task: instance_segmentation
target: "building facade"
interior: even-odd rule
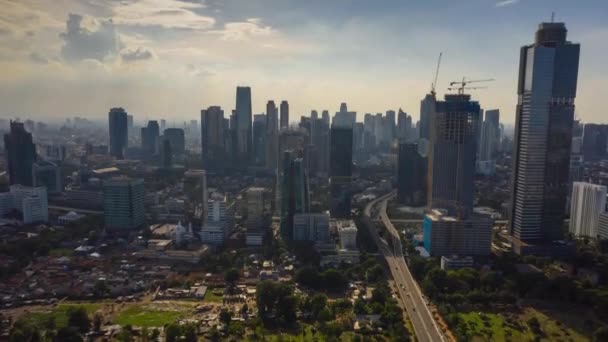
[[[580,45],[566,41],[567,30],[563,23],[541,23],[537,31],[535,43],[521,48],[516,119],[511,187],[510,232],[513,237],[525,243],[541,243],[561,239],[568,185],[570,156],[579,60]]]
[[[122,108],[112,108],[108,114],[109,124],[109,135],[110,155],[118,159],[124,159],[125,150],[128,146],[128,123],[127,112]]]
[[[351,193],[352,171],[352,152],[353,140],[352,127],[345,127],[337,124],[333,124],[330,131],[330,160],[329,165],[330,211],[332,218],[349,218],[351,214]]]
[[[103,185],[104,207],[104,213],[106,229],[114,231],[127,231],[143,226],[145,219],[145,212],[144,203],[145,191],[143,179],[116,178],[105,180]]]
[[[575,236],[597,237],[598,233],[598,223],[600,214],[606,210],[606,200],[607,188],[605,186],[582,182],[574,182],[572,190],[570,213],[569,231]]]
[[[33,170],[33,165],[36,160],[36,148],[33,142],[31,133],[27,132],[23,123],[10,121],[10,132],[4,135],[4,145],[6,157],[6,165],[10,185],[18,184],[26,186],[33,186],[32,174]]]

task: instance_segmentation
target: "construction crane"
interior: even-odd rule
[[[434,79],[431,85],[431,95],[432,95],[434,99],[436,94],[435,90],[438,78],[438,76],[440,68],[442,56],[442,52],[440,52],[437,63],[436,70],[435,74]]]
[[[462,95],[466,89],[484,89],[488,87],[467,87],[467,85],[471,83],[488,82],[490,82],[496,80],[492,78],[488,79],[471,80],[467,80],[466,77],[463,77],[462,81],[454,81],[450,82],[450,86],[447,90],[457,90],[459,95]],[[458,87],[453,87],[454,85],[458,85]]]

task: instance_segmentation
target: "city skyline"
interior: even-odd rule
[[[473,92],[483,108],[499,108],[505,123],[513,124],[515,116],[518,47],[529,41],[529,32],[541,21],[550,21],[549,8],[556,11],[555,21],[567,21],[571,40],[582,45],[577,115],[586,122],[605,122],[606,104],[599,99],[607,77],[602,72],[604,47],[595,43],[608,35],[608,27],[601,14],[606,5],[597,0],[575,5],[568,1],[471,1],[464,3],[419,4],[388,1],[382,4],[373,4],[362,1],[337,1],[332,4],[276,2],[265,5],[254,2],[226,1],[188,2],[173,0],[110,3],[86,0],[67,0],[54,6],[38,1],[2,2],[8,17],[0,21],[0,68],[10,71],[0,76],[0,100],[4,105],[2,117],[47,119],[78,115],[101,121],[108,107],[122,106],[138,120],[171,117],[181,121],[196,118],[201,109],[218,104],[228,111],[234,108],[234,90],[237,85],[251,86],[253,113],[263,112],[265,104],[270,99],[290,101],[291,123],[314,109],[335,112],[339,103],[346,101],[362,122],[363,114],[402,108],[415,119],[419,119],[419,101],[429,92],[438,53],[445,53],[437,89],[440,95],[444,93],[449,82],[467,76],[473,78],[495,77],[489,88]]]

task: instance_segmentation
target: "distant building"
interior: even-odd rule
[[[103,185],[104,207],[104,213],[106,229],[114,231],[123,231],[135,229],[143,225],[145,218],[144,200],[145,192],[144,183],[143,179],[114,178],[105,181]]]
[[[270,100],[267,104],[266,115],[266,121],[265,128],[266,126],[265,149],[265,163],[267,168],[271,170],[276,170],[279,166],[279,132],[278,111],[274,102]]]
[[[255,114],[253,122],[253,142],[254,164],[257,166],[266,166],[267,135],[267,130],[266,126],[267,116],[264,114]]]
[[[147,127],[143,127],[141,130],[141,136],[142,150],[146,159],[150,159],[159,153],[161,147],[160,134],[160,128],[158,123],[156,120],[148,121]]]
[[[485,113],[485,119],[481,126],[479,159],[477,168],[479,173],[487,175],[494,174],[495,170],[496,158],[500,141],[500,131],[499,112],[498,108],[493,110],[487,110]]]
[[[473,210],[474,180],[476,160],[478,122],[480,113],[479,103],[471,100],[470,95],[462,94],[447,94],[444,101],[436,101],[434,105],[435,109],[431,118],[428,162],[429,184],[427,200],[429,209],[438,208],[447,209],[449,214],[460,217],[464,217]]]
[[[464,219],[446,215],[446,213],[439,210],[433,210],[425,215],[423,223],[423,235],[424,247],[431,256],[448,256],[456,254],[462,256],[486,256],[490,255],[492,232],[493,220],[484,216],[471,215]]]
[[[442,270],[447,271],[460,269],[465,268],[472,268],[474,265],[474,259],[470,256],[466,256],[462,257],[455,255],[451,256],[442,256],[440,264]]]
[[[604,212],[600,214],[598,221],[598,230],[597,234],[600,239],[608,239],[608,212]]]
[[[287,128],[289,125],[289,105],[288,101],[284,100],[283,100],[280,105],[280,128]]]
[[[266,206],[265,196],[266,190],[263,188],[253,187],[246,190],[247,210],[246,235],[246,244],[249,246],[253,245],[261,247],[265,234],[270,231],[270,224],[267,213],[265,210]]]
[[[325,242],[329,241],[329,213],[302,213],[294,215],[293,232],[293,240],[300,241],[304,241]]]
[[[419,152],[419,147],[417,143],[400,143],[399,147],[397,177],[398,200],[402,203],[409,206],[424,206],[426,199],[426,194],[427,158],[422,156]]]
[[[124,159],[124,155],[125,151],[128,146],[128,123],[127,112],[122,108],[112,108],[110,111],[108,116],[109,120],[109,128],[110,154],[117,159]]]
[[[606,210],[606,198],[607,190],[606,186],[574,181],[571,200],[570,221],[569,231],[575,236],[580,236],[597,237],[598,233],[598,229],[599,215]]]
[[[169,141],[171,146],[172,152],[174,156],[183,156],[185,152],[185,134],[183,129],[177,128],[168,128],[164,130],[164,139]]]
[[[352,127],[343,127],[337,124],[332,126],[330,133],[330,167],[329,172],[330,202],[330,212],[332,217],[339,218],[349,218],[351,213],[351,192],[352,170],[352,148],[353,142]]]
[[[302,158],[294,158],[292,151],[286,151],[283,158],[282,177],[280,187],[280,200],[281,205],[280,209],[281,215],[281,233],[284,238],[288,240],[292,240],[294,215],[300,213],[307,213],[310,207],[310,203],[308,187],[308,181]]]
[[[207,220],[200,232],[201,242],[214,245],[222,245],[226,239],[232,232],[234,228],[235,203],[230,201],[226,196],[215,193],[208,199],[207,210]]]
[[[435,110],[435,97],[431,94],[427,94],[421,102],[420,111],[420,122],[419,135],[420,139],[430,140],[431,132],[431,118],[432,114]]]
[[[566,41],[567,30],[564,23],[541,23],[536,33],[535,43],[521,48],[518,89],[518,100],[514,142],[515,149],[513,156],[510,227],[510,232],[513,237],[526,243],[546,243],[563,238],[562,228],[565,213],[569,176],[570,157],[579,61],[580,45]]]
[[[224,117],[224,111],[218,106],[213,106],[201,111],[201,133],[202,155],[203,167],[208,170],[222,170],[226,165],[226,154],[229,150],[226,146],[226,141],[230,140],[229,135],[225,126]]]
[[[357,228],[353,220],[345,220],[343,221],[336,221],[336,225],[337,231],[339,235],[340,241],[340,248],[347,250],[357,250]]]
[[[608,125],[604,124],[585,124],[584,129],[582,145],[582,152],[586,161],[597,161],[608,157]]]
[[[55,164],[48,162],[42,161],[33,164],[33,187],[46,187],[48,194],[60,194],[63,190],[63,184],[62,180],[61,171],[59,167]]]
[[[252,115],[251,92],[251,88],[239,86],[236,90],[235,132],[236,136],[236,156],[235,156],[241,167],[246,167],[252,159]]]
[[[0,193],[0,214],[4,215],[12,210],[16,210],[22,213],[24,223],[27,224],[48,221],[48,202],[47,191],[45,187],[30,187],[16,184],[10,186],[10,192],[6,193]]]
[[[36,160],[36,148],[33,142],[31,133],[26,131],[23,123],[10,121],[10,132],[4,135],[4,146],[7,160],[6,164],[10,185],[18,184],[26,186],[32,186],[33,182],[32,177],[33,165]]]
[[[86,217],[85,215],[79,214],[73,211],[70,211],[70,212],[64,215],[58,217],[58,223],[62,225],[64,225],[76,222]]]

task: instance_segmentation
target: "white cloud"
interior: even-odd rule
[[[520,0],[503,0],[496,3],[496,7],[505,7],[517,4]]]
[[[159,26],[165,28],[200,30],[204,30],[212,28],[215,24],[215,19],[212,17],[200,15],[194,12],[195,9],[203,9],[204,5],[200,3],[187,2],[174,0],[141,0],[134,2],[117,2],[112,4],[113,16],[114,21],[118,25],[151,26]]]
[[[121,46],[120,38],[111,20],[105,20],[101,21],[84,17],[77,14],[70,14],[67,21],[67,30],[60,35],[65,42],[61,50],[61,55],[63,59],[69,62],[75,62],[87,59],[94,59],[100,61],[114,56],[120,50]]]
[[[150,50],[143,48],[139,48],[135,49],[129,49],[125,51],[121,52],[121,57],[123,61],[128,63],[153,59],[154,55]]]

